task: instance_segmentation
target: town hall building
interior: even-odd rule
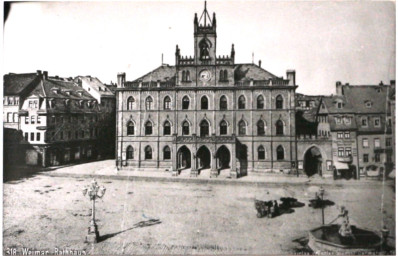
[[[295,70],[288,70],[285,78],[279,77],[261,68],[261,62],[257,64],[235,63],[235,51],[233,43],[229,55],[217,55],[217,23],[215,14],[210,16],[205,5],[204,11],[199,18],[195,13],[194,22],[194,52],[192,57],[181,55],[180,48],[176,45],[174,66],[162,65],[145,75],[131,82],[126,81],[125,73],[119,73],[116,93],[117,115],[116,164],[119,170],[153,169],[188,172],[193,176],[201,175],[201,170],[210,169],[210,177],[217,177],[222,171],[233,177],[250,174],[250,172],[268,172],[272,171],[292,173],[297,173],[297,150],[295,129],[295,93],[297,86],[295,82]]]

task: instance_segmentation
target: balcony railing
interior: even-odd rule
[[[208,136],[198,136],[194,135],[190,136],[176,136],[176,134],[173,138],[173,143],[233,143],[237,140],[236,139],[235,135],[229,136],[214,136],[216,135]]]

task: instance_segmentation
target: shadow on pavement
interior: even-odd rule
[[[133,229],[146,227],[155,225],[163,223],[158,219],[152,219],[145,221],[141,221],[133,225],[133,227],[126,229],[125,230],[100,236],[98,242],[101,242],[120,234],[128,231]]]

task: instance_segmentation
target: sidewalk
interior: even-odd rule
[[[248,176],[241,177],[237,179],[233,179],[229,178],[229,170],[223,170],[217,178],[210,178],[210,170],[203,170],[198,177],[190,177],[190,170],[183,170],[179,176],[172,176],[172,172],[160,171],[156,171],[149,169],[137,171],[118,171],[114,165],[114,160],[101,161],[63,167],[47,169],[39,174],[41,174],[53,177],[95,178],[100,179],[111,179],[120,180],[143,181],[166,182],[201,183],[240,185],[266,185],[277,184],[308,185],[341,186],[375,186],[392,185],[395,181],[389,180],[384,182],[376,180],[334,180],[330,178],[299,176],[273,173],[257,175],[249,172]]]

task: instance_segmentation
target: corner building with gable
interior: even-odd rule
[[[235,50],[233,45],[229,56],[217,56],[217,30],[216,15],[210,16],[205,7],[201,17],[194,15],[194,57],[182,56],[177,44],[175,55],[175,66],[162,65],[149,73],[131,82],[125,81],[125,73],[118,73],[118,86],[116,90],[117,106],[117,153],[116,164],[119,170],[142,170],[157,169],[162,171],[166,169],[189,173],[193,176],[204,175],[209,170],[212,177],[224,174],[233,176],[248,175],[252,172],[274,172],[297,173],[297,164],[295,130],[295,70],[288,70],[286,79],[276,76],[261,68],[261,64],[235,64]]]

